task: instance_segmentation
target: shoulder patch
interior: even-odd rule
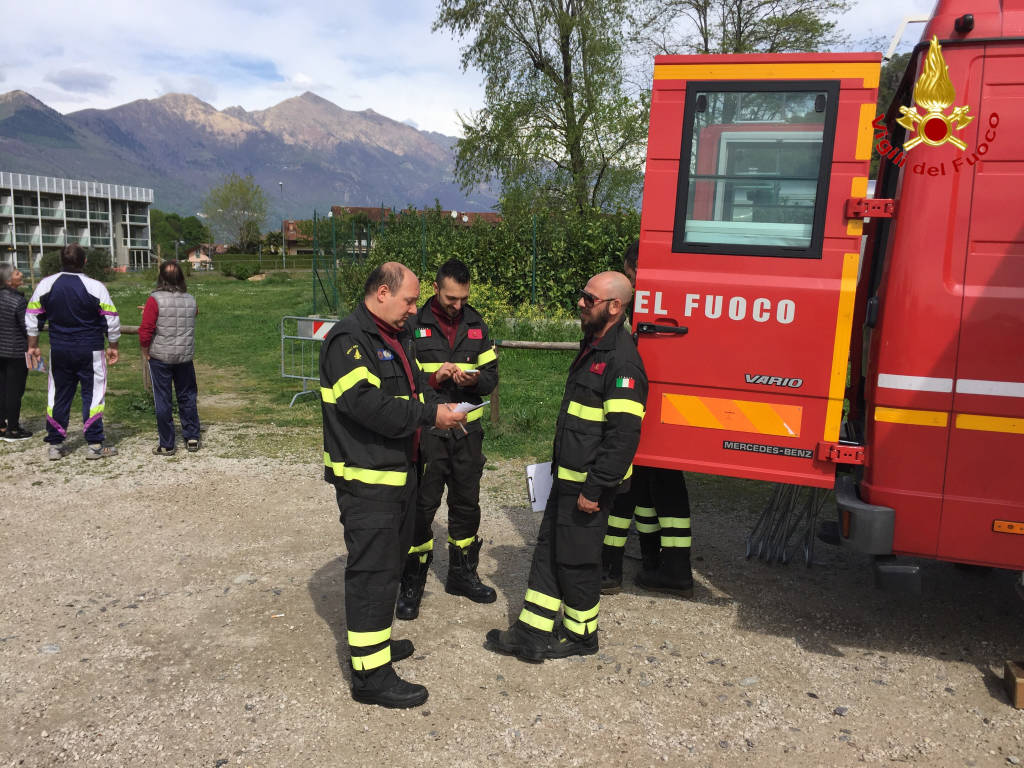
[[[483,333],[482,329],[478,328],[470,328],[467,333],[468,339],[474,339],[479,340],[483,338]]]
[[[363,359],[359,349],[358,345],[352,345],[346,352],[346,354],[356,360]]]
[[[616,380],[615,386],[620,388],[635,389],[636,380],[630,377],[618,377]]]
[[[596,362],[591,364],[590,368],[590,372],[600,375],[603,375],[606,367],[606,362]]]

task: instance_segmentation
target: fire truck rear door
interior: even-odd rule
[[[835,464],[819,457],[823,446],[839,442],[863,222],[846,218],[846,200],[865,196],[880,62],[879,54],[776,54],[656,57],[642,218],[638,279],[634,305],[634,324],[651,386],[637,464],[822,487],[833,485]]]

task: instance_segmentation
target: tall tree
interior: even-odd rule
[[[232,172],[219,185],[211,189],[203,203],[204,212],[217,237],[245,249],[250,247],[259,240],[259,235],[268,212],[268,201],[264,192],[250,174],[244,178]]]
[[[162,257],[170,257],[176,252],[185,252],[201,243],[210,241],[211,237],[209,231],[196,216],[183,217],[175,213],[167,213],[154,208],[150,208],[150,219],[153,245],[158,247]],[[175,249],[175,243],[181,245],[180,249]]]
[[[447,30],[470,42],[462,50],[463,69],[474,67],[484,74],[485,104],[480,111],[461,117],[465,137],[457,143],[456,176],[465,189],[498,176],[504,185],[503,207],[548,205],[578,211],[635,204],[642,179],[641,172],[646,135],[648,103],[643,93],[628,93],[623,80],[622,24],[628,6],[626,0],[440,0],[434,31]]]
[[[838,30],[838,16],[851,7],[851,0],[638,0],[631,13],[636,29],[636,36],[647,52],[669,54],[770,53],[829,50],[841,45],[847,40]]]

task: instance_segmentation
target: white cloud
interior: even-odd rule
[[[4,41],[6,86],[28,91],[62,113],[88,107],[107,108],[140,98],[152,98],[168,92],[189,92],[221,109],[235,104],[249,110],[264,109],[309,89],[349,110],[371,109],[398,120],[411,116],[422,128],[454,135],[458,130],[455,111],[476,108],[483,98],[478,74],[460,72],[458,45],[445,34],[432,34],[433,4],[354,0],[337,7],[309,0],[293,0],[287,4],[233,0],[178,0],[174,4],[149,0],[59,0],[55,3],[21,3],[17,16],[17,32]],[[63,77],[67,72],[93,73],[95,79]],[[52,40],[76,40],[84,42],[61,48]]]
[[[4,89],[24,89],[63,113],[88,107],[107,108],[141,98],[153,98],[168,92],[189,92],[221,109],[238,104],[248,110],[264,109],[309,89],[349,110],[372,109],[393,119],[413,121],[421,128],[458,136],[460,130],[456,112],[469,113],[483,105],[482,77],[476,71],[462,72],[458,42],[446,32],[430,33],[435,13],[434,3],[391,0],[353,0],[336,6],[310,0],[291,0],[287,4],[262,0],[103,0],[58,0],[48,3],[21,3],[4,43]],[[891,37],[905,15],[929,13],[931,0],[862,0],[842,20],[843,30],[855,41]],[[921,28],[908,29],[904,50],[920,37]],[[68,72],[89,73],[94,80],[61,77]]]

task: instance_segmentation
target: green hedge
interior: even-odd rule
[[[581,216],[553,214],[506,220],[494,225],[478,221],[467,227],[436,208],[425,212],[409,209],[392,216],[376,235],[371,261],[375,264],[391,260],[403,262],[430,283],[438,267],[449,258],[456,257],[467,263],[475,280],[500,288],[512,305],[533,303],[534,222],[536,226],[536,303],[542,306],[557,306],[571,311],[577,293],[591,276],[599,271],[620,269],[622,255],[627,245],[639,235],[639,212],[625,211],[612,214],[593,212]]]

